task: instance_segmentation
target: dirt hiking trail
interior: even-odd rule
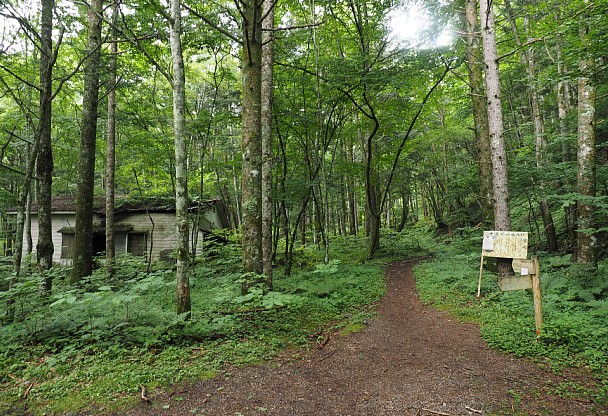
[[[143,403],[126,413],[131,416],[156,415],[246,415],[341,415],[401,415],[405,416],[460,415],[608,415],[608,409],[592,408],[590,403],[559,398],[551,393],[559,383],[571,381],[568,377],[580,377],[553,374],[528,361],[489,349],[480,337],[478,325],[460,323],[445,313],[422,304],[417,297],[412,269],[413,260],[392,263],[386,270],[387,292],[380,304],[378,316],[370,321],[364,331],[343,337],[335,336],[321,349],[282,357],[264,365],[229,369],[214,379],[203,382],[177,386],[151,396],[152,404]]]

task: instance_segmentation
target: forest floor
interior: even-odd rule
[[[323,347],[308,351],[292,351],[266,364],[242,368],[228,368],[215,378],[203,382],[180,385],[150,395],[151,404],[143,401],[139,406],[125,413],[131,416],[158,415],[282,415],[401,415],[405,416],[464,415],[608,415],[608,407],[597,408],[585,400],[559,397],[555,392],[562,386],[590,385],[591,381],[579,369],[556,374],[536,363],[490,349],[480,337],[478,325],[459,322],[446,313],[422,304],[417,297],[412,269],[413,260],[392,263],[386,270],[387,291],[380,304],[378,313],[362,331],[344,336],[331,333]]]

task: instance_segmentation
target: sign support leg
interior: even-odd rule
[[[538,258],[533,256],[534,268],[534,272],[532,275],[533,293],[534,301],[535,321],[536,327],[537,341],[541,340],[540,339],[541,329],[543,320],[542,311],[541,293],[540,282],[540,274]]]
[[[481,259],[479,275],[478,286],[477,294],[477,298],[480,298],[481,294],[481,285],[482,279],[483,265],[484,255],[482,251]]]

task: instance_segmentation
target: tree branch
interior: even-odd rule
[[[243,43],[242,40],[217,25],[201,13],[189,6],[183,3],[183,7],[195,16],[200,19],[208,25],[214,29],[218,31],[235,42],[241,44]]]
[[[311,28],[316,27],[323,25],[326,21],[321,21],[321,22],[302,25],[291,26],[285,27],[279,27],[270,29],[270,28],[263,29],[264,31],[268,31],[275,32],[292,30],[303,29]]]
[[[385,189],[380,207],[383,207],[386,202],[388,192],[394,176],[399,160],[401,154],[407,141],[408,140],[415,125],[427,102],[435,90],[441,83],[448,73],[458,65],[452,67],[452,62],[445,62],[446,66],[441,76],[440,76],[429,90],[422,101],[418,110],[411,121],[407,131],[397,151]]]

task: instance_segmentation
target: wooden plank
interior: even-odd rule
[[[499,278],[498,282],[499,288],[503,291],[509,291],[530,289],[533,288],[532,277],[529,275],[525,275],[521,276],[517,276],[503,277]]]
[[[481,294],[482,272],[483,274],[483,263],[484,257],[482,252],[480,267],[478,283],[477,298],[480,298]]]
[[[536,274],[535,264],[533,260],[525,259],[521,259],[515,258],[517,259],[513,259],[512,264],[513,269],[516,274],[523,275]]]
[[[487,257],[512,258],[519,258],[523,259],[527,258],[528,232],[499,231],[485,231],[484,233],[482,247],[482,254]]]
[[[533,291],[534,300],[535,320],[536,329],[537,337],[537,341],[541,340],[540,339],[541,331],[543,321],[542,310],[541,290],[540,285],[540,273],[538,259],[537,257],[533,257],[533,261],[535,265],[536,273],[532,275]]]

